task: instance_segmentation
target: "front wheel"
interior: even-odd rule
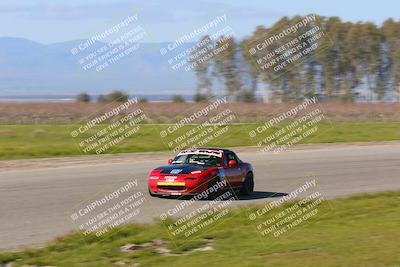
[[[151,189],[148,189],[149,195],[152,197],[158,197],[158,195],[157,194],[153,194],[150,190]]]
[[[253,173],[249,172],[246,176],[241,189],[240,190],[240,194],[245,195],[251,195],[253,193],[254,189],[254,180]]]

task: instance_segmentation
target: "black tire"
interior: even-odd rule
[[[246,176],[241,189],[240,190],[240,194],[244,195],[248,195],[247,196],[252,194],[254,190],[254,177],[252,172],[248,172]]]
[[[151,197],[158,197],[158,195],[157,194],[153,194],[150,190],[149,188],[148,191],[148,192]]]

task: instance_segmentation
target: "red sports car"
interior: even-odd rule
[[[157,167],[149,174],[148,181],[148,188],[151,196],[174,195],[196,195],[206,191],[208,192],[210,188],[220,184],[219,189],[239,189],[241,194],[249,195],[253,192],[254,186],[254,178],[253,169],[251,165],[240,160],[235,153],[230,150],[215,148],[191,148],[180,152],[175,158],[168,161],[169,165]]]

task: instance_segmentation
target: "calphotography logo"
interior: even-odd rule
[[[89,201],[85,201],[74,208],[74,212],[70,216],[74,224],[85,237],[94,236],[99,238],[113,229],[117,229],[126,224],[133,221],[135,217],[140,216],[141,209],[146,200],[145,194],[138,189],[138,180],[134,179],[124,183],[112,191],[104,192],[91,197]]]
[[[166,210],[162,211],[159,217],[163,223],[169,235],[170,239],[177,247],[184,247],[187,243],[197,239],[205,233],[217,225],[219,225],[232,215],[231,208],[237,196],[233,191],[229,190],[222,192],[222,191],[227,185],[226,181],[219,180],[212,186],[200,193],[187,200],[183,200],[175,206]],[[215,196],[217,192],[221,192],[217,197],[210,199],[211,196]],[[203,187],[203,185],[199,185],[198,188]]]
[[[234,49],[233,45],[230,42],[235,34],[234,30],[228,23],[226,14],[217,16],[203,25],[189,32],[184,34],[171,43],[160,49],[160,54],[168,58],[167,62],[173,71],[184,70],[187,72],[194,71],[211,62],[214,57],[218,57],[223,54]]]
[[[93,70],[97,72],[100,72],[128,56],[132,55],[140,48],[140,44],[147,35],[147,33],[144,28],[139,22],[139,18],[137,14],[127,17],[111,27],[106,29],[103,31],[94,35],[90,38],[80,43],[78,46],[71,49],[71,54],[78,58],[79,65],[86,71]]]
[[[305,98],[303,102],[287,110],[259,125],[250,130],[248,134],[251,139],[259,148],[261,152],[272,152],[276,154],[283,152],[291,148],[296,144],[309,142],[313,138],[318,135],[321,127],[320,125],[326,121],[329,128],[331,125],[325,116],[321,107],[317,104],[317,100],[316,96],[311,98]]]
[[[313,54],[327,48],[333,44],[329,38],[318,18],[314,13],[303,17],[297,17],[288,22],[283,22],[266,31],[262,37],[258,37],[248,40],[247,52],[250,58],[254,60],[255,64],[261,72],[265,72],[270,79],[275,79],[294,68]]]
[[[270,240],[273,238],[278,238],[282,235],[286,235],[297,228],[305,225],[311,221],[315,222],[317,217],[321,215],[321,205],[323,205],[326,199],[318,189],[317,181],[314,177],[311,179],[306,181],[300,186],[288,193],[277,199],[267,203],[259,209],[252,210],[248,217],[250,221],[256,224],[256,228],[259,235]],[[271,241],[268,245],[272,245]]]
[[[116,101],[105,106],[86,120],[83,124],[71,131],[71,135],[78,145],[79,148],[83,154],[102,154],[116,148],[127,140],[133,138],[140,133],[141,125],[148,117],[138,103],[138,98],[135,97],[123,102]]]
[[[236,121],[237,117],[234,111],[229,108],[228,102],[226,97],[222,97],[215,99],[210,99],[210,101],[204,104],[199,105],[184,112],[185,116],[177,119],[173,124],[163,127],[159,134],[164,144],[173,152],[178,152],[181,150],[192,147],[206,147],[215,144],[226,136],[231,134],[235,131],[232,127],[231,124]]]

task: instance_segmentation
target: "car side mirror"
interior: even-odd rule
[[[234,160],[230,160],[228,163],[229,167],[233,167],[237,165],[237,162]]]
[[[169,159],[168,162],[169,165],[171,165],[173,161],[172,159]]]

